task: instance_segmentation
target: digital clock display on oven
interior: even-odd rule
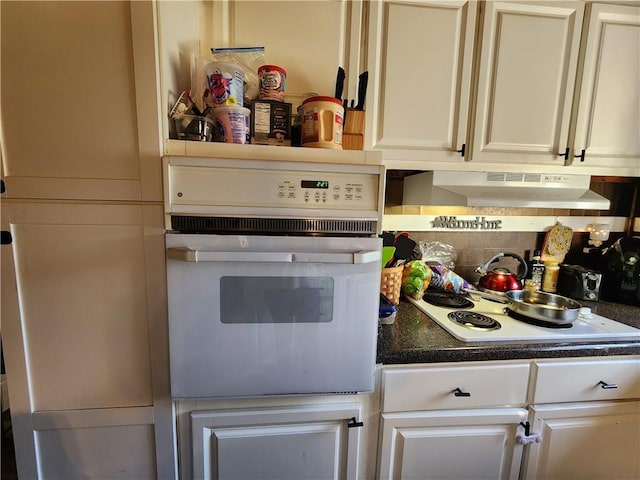
[[[304,188],[327,189],[329,188],[329,182],[325,180],[302,180],[301,183],[301,187]]]

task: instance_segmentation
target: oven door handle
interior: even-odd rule
[[[194,262],[268,262],[289,263],[293,262],[293,254],[285,252],[227,252],[200,250],[194,250],[182,248],[167,248],[167,257],[170,259]]]
[[[281,252],[225,252],[201,250],[194,250],[183,248],[167,248],[167,255],[169,259],[193,262],[249,262],[310,263],[351,264],[361,264],[377,262],[381,262],[381,254],[379,250],[352,252],[299,252],[295,253]]]
[[[381,252],[373,249],[372,251],[346,252],[321,252],[317,253],[313,252],[305,252],[293,253],[293,261],[297,263],[320,263],[343,264],[361,264],[377,262],[381,261]]]

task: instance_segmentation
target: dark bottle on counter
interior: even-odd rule
[[[534,250],[530,263],[529,274],[537,291],[541,291],[542,287],[543,279],[545,271],[545,266],[541,259],[541,250]]]

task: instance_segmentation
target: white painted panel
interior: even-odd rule
[[[386,1],[372,3],[369,15],[369,64],[370,76],[367,113],[367,147],[380,149],[390,165],[397,161],[414,160],[418,168],[425,160],[445,160],[462,162],[463,156],[457,152],[465,142],[473,46],[477,3],[465,1],[415,1],[405,2]]]
[[[382,413],[381,441],[379,455],[379,478],[387,480],[395,479],[517,479],[523,447],[516,443],[516,436],[527,413],[524,409],[449,410],[429,412]]]
[[[634,170],[634,175],[640,175],[640,87],[640,6],[595,4],[591,8],[589,25],[586,34],[584,69],[576,123],[575,154],[579,155],[582,150],[586,150],[584,162],[574,158],[574,165],[589,167],[593,166],[628,167]]]
[[[360,420],[361,408],[355,404],[319,404],[273,408],[243,409],[195,412],[191,413],[191,425],[193,464],[193,478],[248,479],[358,479],[358,459],[361,427],[348,428],[349,419]]]
[[[340,459],[339,454],[340,433],[339,425],[320,425],[309,424],[305,425],[233,429],[213,431],[217,448],[216,456],[218,460],[217,471],[220,478],[244,478],[248,479],[265,478],[289,478],[302,480],[322,478],[326,479],[339,478]]]
[[[2,2],[2,114],[6,176],[69,178],[139,179],[133,59],[129,2]]]
[[[467,366],[462,368],[458,366],[408,366],[404,368],[384,369],[383,374],[383,408],[385,412],[420,410],[455,409],[508,405],[525,405],[529,372],[529,366],[527,362],[519,364],[498,365],[494,364]],[[470,396],[455,396],[454,391],[457,387]]]
[[[153,425],[128,425],[126,426],[102,426],[85,428],[44,430],[35,432],[37,449],[39,454],[38,470],[40,479],[63,479],[67,480],[80,479],[138,480],[156,478]]]
[[[534,403],[541,403],[625,399],[640,398],[640,359],[636,357],[630,357],[625,359],[552,362],[537,361],[533,370],[535,374],[535,388],[533,399]],[[605,383],[616,388],[604,388],[600,381]]]
[[[578,55],[580,32],[584,7],[580,2],[487,2],[479,75],[476,123],[472,161],[492,162],[552,164],[564,165],[564,159],[557,154],[564,153],[568,140],[570,112]]]
[[[103,206],[39,204],[12,204],[9,211],[14,247],[22,323],[32,405],[34,410],[52,410],[147,405],[152,403],[145,267],[144,229],[142,225],[142,206]]]
[[[532,443],[528,449],[522,478],[526,480],[545,478],[585,478],[605,480],[612,479],[634,479],[640,477],[640,463],[638,455],[640,448],[640,402],[585,402],[562,405],[533,405],[530,418],[533,431],[542,435],[542,443]]]

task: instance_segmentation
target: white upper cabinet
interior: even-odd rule
[[[159,106],[157,97],[156,54],[153,7],[151,2],[110,1],[106,2],[1,2],[2,135],[4,172],[8,197],[93,200],[162,200],[162,185],[160,155]]]
[[[482,47],[479,59],[479,71],[473,147],[471,154],[471,161],[515,164],[524,163],[564,165],[569,133],[571,106],[578,58],[584,3],[574,1],[532,2],[487,2],[482,37]]]
[[[597,166],[625,166],[636,169],[636,175],[640,175],[640,7],[602,4],[592,4],[591,7],[584,51],[584,61],[577,113],[573,165],[586,167]]]
[[[375,1],[370,3],[368,43],[368,65],[370,73],[368,99],[366,148],[383,150],[383,160],[392,159],[397,169],[402,162],[406,168],[421,168],[425,161],[463,162],[462,150],[465,143],[476,16],[478,1],[412,1]]]

